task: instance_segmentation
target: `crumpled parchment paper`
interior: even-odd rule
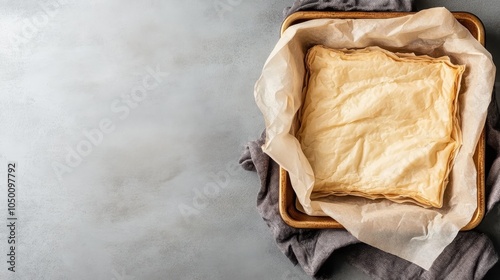
[[[303,209],[310,215],[328,215],[336,220],[361,241],[412,262],[427,270],[443,250],[454,238],[460,229],[469,223],[477,205],[476,169],[472,158],[486,118],[487,108],[491,98],[495,75],[495,68],[491,56],[455,18],[446,8],[434,8],[421,11],[413,15],[389,19],[324,19],[312,20],[289,27],[283,34],[265,64],[260,78],[255,85],[255,100],[264,116],[266,127],[266,142],[262,148],[268,155],[289,172],[293,188]],[[297,113],[302,104],[305,72],[304,58],[308,48],[319,44],[338,49],[377,46],[396,52],[412,52],[436,57],[448,55],[453,63],[466,65],[459,98],[459,105],[463,144],[457,156],[444,197],[444,205],[441,209],[433,208],[426,209],[416,205],[394,203],[385,199],[373,200],[357,197],[336,197],[326,201],[310,200],[314,182],[314,175],[295,135],[297,128]]]

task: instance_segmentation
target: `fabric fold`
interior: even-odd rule
[[[284,9],[283,14],[285,17],[295,12],[302,11],[326,10],[335,11],[382,11],[405,12],[413,11],[413,0],[300,0],[294,2],[292,6]]]

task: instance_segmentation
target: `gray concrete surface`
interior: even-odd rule
[[[0,253],[5,256],[0,269],[1,279],[311,279],[286,259],[276,247],[268,229],[255,210],[255,201],[259,183],[255,173],[245,172],[235,166],[244,143],[258,136],[263,128],[262,118],[253,101],[253,86],[268,55],[278,39],[282,9],[293,1],[194,0],[184,1],[120,1],[31,0],[27,1],[0,1],[0,132],[0,180],[6,182],[8,162],[16,161],[16,273],[8,271],[7,226],[0,227]],[[446,6],[453,10],[471,11],[483,20],[487,28],[488,46],[498,62],[500,58],[499,5],[497,1],[420,1],[417,7]],[[366,275],[340,260],[334,270],[337,279],[369,279]],[[499,211],[494,211],[481,227],[500,245]],[[4,188],[0,202],[1,217],[7,222],[7,193]]]

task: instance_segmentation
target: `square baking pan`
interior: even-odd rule
[[[325,216],[310,216],[298,210],[296,195],[291,185],[287,171],[280,166],[279,199],[279,211],[284,222],[290,226],[297,228],[310,228],[314,229],[333,228],[343,228],[343,226],[331,217]],[[398,17],[414,14],[409,12],[341,12],[319,11],[304,11],[292,14],[283,21],[281,29],[281,34],[292,25],[309,20],[318,19],[380,19]],[[484,128],[479,139],[473,159],[477,170],[477,208],[471,220],[466,226],[461,229],[463,231],[470,230],[474,228],[480,223],[484,216],[485,210],[485,171],[484,167],[485,157],[485,133]],[[466,12],[453,12],[453,14],[460,23],[469,30],[473,37],[476,38],[484,47],[485,36],[484,27],[481,21],[473,14]]]

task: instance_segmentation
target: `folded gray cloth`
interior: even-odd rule
[[[307,274],[317,279],[330,279],[332,269],[335,265],[335,257],[339,256],[345,259],[351,264],[376,279],[482,279],[488,271],[499,259],[490,239],[484,234],[473,231],[459,233],[455,239],[443,252],[434,263],[429,272],[414,264],[395,256],[360,242],[345,230],[331,229],[316,230],[292,228],[284,223],[279,213],[278,205],[279,183],[279,166],[260,149],[265,140],[265,132],[258,140],[248,143],[240,159],[241,166],[247,170],[257,171],[261,184],[261,188],[257,198],[257,208],[259,213],[271,229],[280,250],[295,264],[299,264]],[[494,100],[489,107],[487,124],[488,164],[487,168],[488,174],[486,183],[487,205],[488,212],[500,199],[500,131],[496,129],[500,127],[498,109]],[[295,11],[315,9],[346,10],[350,9],[363,10],[387,10],[389,6],[394,10],[403,11],[411,8],[412,1],[392,1],[388,0],[366,1],[296,1],[292,7],[284,11],[286,15]]]
[[[285,17],[297,11],[318,10],[354,11],[400,11],[400,12],[412,10],[413,0],[298,0],[290,7],[285,8],[283,13]]]
[[[498,111],[496,99],[494,99],[490,105],[486,125],[486,140],[487,144],[486,157],[486,170],[487,174],[486,181],[486,207],[487,211],[491,210],[500,199],[500,157],[499,153],[500,149],[500,119]]]

